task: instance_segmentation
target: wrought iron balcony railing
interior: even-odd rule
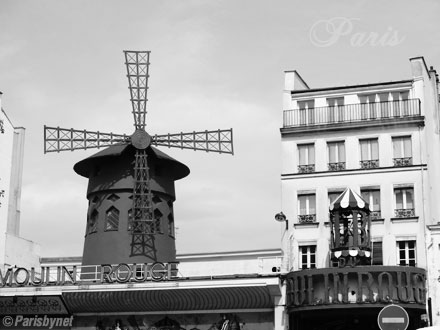
[[[413,208],[409,209],[395,209],[395,217],[398,218],[406,218],[415,217],[415,209]]]
[[[370,217],[372,220],[381,219],[382,219],[381,215],[381,211],[379,210],[375,211],[370,211]]]
[[[397,118],[416,117],[421,115],[419,99],[408,99],[410,100],[354,104],[349,104],[341,106],[334,106],[318,107],[306,109],[301,109],[285,110],[283,114],[283,128],[292,127],[334,124],[348,122],[355,122],[390,119]]]
[[[345,162],[337,162],[335,163],[328,163],[328,170],[331,171],[338,171],[345,170],[346,166],[345,167]]]
[[[312,223],[316,222],[316,214],[305,214],[303,215],[298,215],[298,219],[299,223]]]
[[[399,167],[408,166],[412,165],[412,157],[406,157],[402,158],[393,158],[393,162],[395,167]]]
[[[310,164],[306,165],[298,165],[298,173],[311,173],[315,172],[315,164]]]
[[[377,159],[373,160],[361,160],[360,163],[361,169],[365,169],[378,168],[379,166],[379,160]]]

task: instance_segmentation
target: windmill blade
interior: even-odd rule
[[[233,138],[232,129],[220,130],[218,130],[193,132],[187,133],[156,135],[152,136],[152,140],[151,144],[157,146],[161,146],[174,147],[184,149],[203,150],[201,151],[233,154]]]
[[[132,106],[132,111],[134,118],[134,124],[135,128],[145,130],[146,109],[148,85],[149,69],[150,62],[149,61],[150,51],[124,51],[126,62],[127,75],[128,79]]]
[[[105,147],[120,143],[130,143],[130,136],[110,133],[106,133],[83,130],[68,129],[56,127],[50,127],[44,126],[44,153],[65,151],[69,150],[71,151],[79,149],[85,149]]]

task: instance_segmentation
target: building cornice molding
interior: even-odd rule
[[[427,164],[421,164],[417,165],[414,165],[402,167],[383,167],[368,169],[348,169],[341,171],[326,171],[307,173],[289,173],[281,174],[281,180],[285,180],[303,178],[325,177],[332,176],[357,175],[360,174],[367,174],[388,173],[393,172],[414,171],[427,170]]]
[[[346,94],[351,93],[362,94],[367,92],[372,94],[375,90],[380,91],[394,89],[408,89],[412,87],[413,81],[412,79],[410,80],[403,80],[399,81],[385,82],[366,84],[357,85],[341,86],[332,87],[318,88],[306,90],[297,90],[291,91],[292,99],[302,98],[307,97],[313,97],[325,95],[338,94]]]

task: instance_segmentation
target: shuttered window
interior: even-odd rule
[[[382,245],[382,241],[378,241],[376,242],[372,242],[372,265],[383,265],[383,258]]]

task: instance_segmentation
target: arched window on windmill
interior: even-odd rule
[[[356,193],[348,188],[330,205],[331,241],[331,261],[338,262],[339,267],[361,265],[366,265],[371,263],[371,250],[370,229],[371,223],[369,205]]]

